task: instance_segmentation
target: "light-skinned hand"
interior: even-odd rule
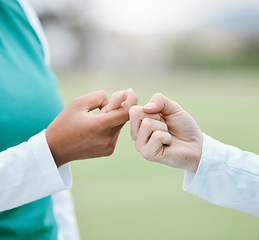
[[[48,127],[46,131],[46,138],[57,167],[73,160],[93,158],[111,155],[113,153],[120,131],[123,126],[129,119],[129,109],[138,103],[137,97],[131,89],[127,89],[126,91],[122,90],[113,94],[109,103],[106,93],[102,91],[95,92],[75,99],[58,115]],[[91,111],[99,108],[101,110],[96,114]]]
[[[167,98],[162,94],[158,93],[153,96],[148,104],[147,103],[144,107],[136,106],[131,107],[130,112],[131,135],[135,143],[136,148],[146,160],[157,162],[177,168],[181,168],[196,173],[202,153],[203,136],[194,119],[175,102]]]

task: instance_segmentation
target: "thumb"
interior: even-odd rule
[[[143,107],[143,111],[146,113],[151,114],[160,113],[164,116],[167,116],[175,113],[182,109],[181,108],[177,103],[169,99],[162,94],[160,93],[158,93],[154,95],[153,96],[149,102]]]

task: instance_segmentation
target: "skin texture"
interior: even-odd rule
[[[129,109],[138,103],[137,98],[132,90],[128,89],[114,93],[111,98],[109,103],[106,93],[102,91],[95,92],[75,99],[60,113],[48,127],[46,130],[46,138],[52,154],[58,168],[59,167],[68,162],[75,160],[93,158],[111,155],[113,153],[120,131],[123,126],[129,119]],[[99,108],[101,110],[97,113],[93,113],[92,110]]]
[[[196,172],[202,155],[203,136],[194,119],[175,102],[170,100],[163,95],[159,93],[153,96],[149,103],[143,107],[137,106],[133,106],[130,110],[131,136],[135,143],[136,148],[142,155],[147,160],[161,163],[172,167],[184,169],[194,173]]]

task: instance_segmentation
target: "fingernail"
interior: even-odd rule
[[[153,109],[157,107],[157,104],[152,102],[147,103],[144,107],[146,109]]]

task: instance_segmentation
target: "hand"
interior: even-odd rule
[[[152,98],[149,103],[142,107],[135,106],[130,109],[131,134],[134,141],[136,141],[136,147],[145,159],[165,164],[176,168],[180,168],[196,173],[200,160],[202,152],[203,136],[194,119],[177,104],[177,103],[170,100],[161,94],[155,94]]]
[[[75,99],[59,114],[49,126],[46,131],[46,138],[52,154],[58,167],[73,160],[99,157],[111,155],[114,151],[118,136],[122,127],[129,120],[129,109],[138,102],[137,98],[132,90],[129,89],[125,91],[120,91],[113,94],[109,103],[106,95],[104,91],[95,92]],[[99,113],[95,114],[91,111],[97,108],[101,109]]]

